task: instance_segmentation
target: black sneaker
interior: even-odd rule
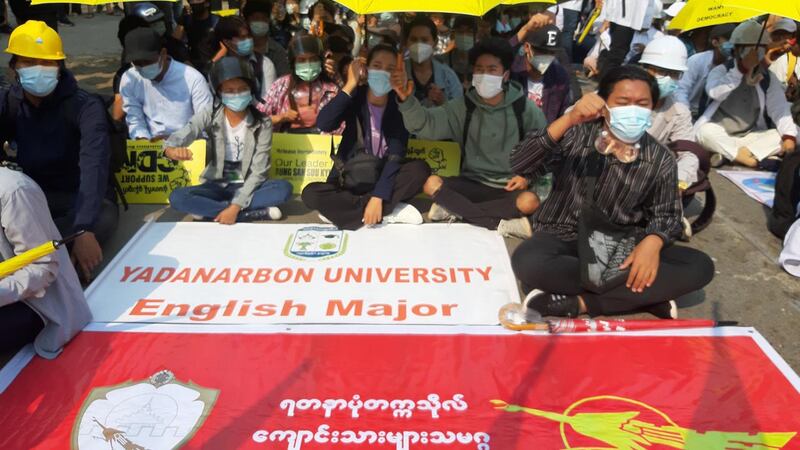
[[[537,311],[543,316],[551,316],[572,318],[579,316],[579,300],[578,296],[570,295],[551,294],[538,290],[534,290],[529,293],[525,301],[526,307]]]
[[[251,222],[255,221],[278,220],[282,219],[282,214],[279,208],[275,207],[268,207],[268,208],[249,210],[238,213],[237,222]]]
[[[643,311],[647,312],[661,319],[678,319],[678,310],[677,305],[675,300],[670,300],[663,302],[657,304],[651,305],[643,309]]]

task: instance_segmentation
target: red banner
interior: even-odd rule
[[[751,337],[609,336],[457,335],[223,334],[83,332],[52,362],[35,357],[0,397],[0,449],[157,449],[174,448],[237,449],[469,449],[490,450],[586,448],[653,449],[800,449],[800,394]]]

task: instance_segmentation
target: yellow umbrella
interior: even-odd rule
[[[337,0],[337,2],[358,14],[376,14],[384,12],[413,12],[430,13],[435,12],[481,16],[490,10],[501,4],[510,5],[529,3],[555,3],[555,0],[548,0],[537,2],[532,2],[528,0],[413,0]]]
[[[795,20],[800,22],[800,0],[726,0],[725,4],[733,7],[757,11],[761,14],[770,14]]]
[[[84,230],[59,241],[50,241],[29,250],[16,256],[0,262],[0,279],[12,274],[22,268],[52,253],[62,246],[84,233]]]
[[[685,31],[708,26],[731,23],[738,23],[766,13],[759,9],[736,7],[732,6],[733,1],[727,0],[690,0],[670,23],[667,29],[672,29]],[[767,3],[769,0],[761,0],[762,3]],[[778,2],[785,0],[774,0]]]

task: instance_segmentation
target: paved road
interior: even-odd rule
[[[700,317],[739,321],[741,325],[757,327],[796,371],[800,370],[800,281],[781,270],[776,262],[780,249],[780,242],[769,234],[766,228],[766,209],[743,194],[731,183],[713,173],[712,178],[719,200],[718,212],[712,225],[693,240],[690,245],[709,253],[717,264],[717,276],[704,292],[680,300],[682,317]],[[93,19],[73,18],[78,25],[74,28],[63,28],[62,33],[70,63],[86,87],[107,92],[110,88],[110,79],[118,64],[119,45],[116,36],[117,17],[97,16]],[[141,224],[146,215],[156,212],[160,220],[180,220],[184,218],[171,211],[152,206],[135,206],[122,215],[122,224],[110,247],[109,256],[117,251]],[[296,200],[287,207],[288,218],[283,221],[300,222],[312,222],[317,220]],[[7,58],[0,55],[0,63],[5,68]],[[519,242],[508,241],[509,249],[513,249]],[[4,34],[0,41],[4,47],[7,38]]]

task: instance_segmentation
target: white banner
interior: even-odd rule
[[[259,324],[342,323],[379,324],[451,324],[478,325],[497,324],[498,309],[507,302],[520,301],[504,240],[494,232],[463,224],[396,225],[362,229],[356,232],[342,231],[327,225],[247,224],[224,226],[213,223],[150,223],[138,233],[86,292],[95,322]]]

